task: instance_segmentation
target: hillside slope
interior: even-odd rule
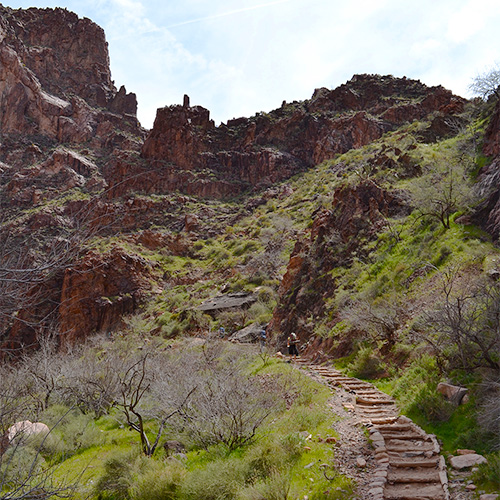
[[[195,342],[218,330],[226,338],[251,339],[267,324],[269,351],[286,350],[286,337],[294,330],[300,339],[301,352],[315,362],[335,363],[356,377],[374,379],[396,398],[402,410],[443,440],[446,451],[470,447],[489,453],[499,448],[500,256],[497,245],[500,232],[500,102],[467,101],[442,87],[429,87],[418,81],[391,76],[357,75],[336,89],[316,88],[310,100],[282,104],[279,109],[215,126],[207,109],[185,102],[159,109],[153,130],[144,130],[136,119],[136,96],[113,86],[104,32],[97,25],[63,9],[14,10],[0,5],[0,344],[2,359],[14,359],[36,350],[43,359],[47,338],[55,338],[55,351],[78,354],[81,346],[98,359],[98,351],[84,343],[99,333],[115,342],[165,347],[178,338]],[[436,394],[437,383],[445,381],[467,388],[470,402],[460,406]],[[269,360],[267,350],[260,355],[265,368]]]

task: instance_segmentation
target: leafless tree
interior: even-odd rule
[[[189,390],[179,391],[179,381],[183,377],[176,378],[172,371],[175,365],[165,353],[155,353],[152,347],[131,355],[115,356],[112,365],[118,377],[118,392],[115,406],[121,410],[130,428],[139,433],[141,441],[141,447],[145,456],[151,457],[156,451],[166,424],[173,416],[181,412],[197,388],[195,384],[191,386]],[[146,421],[155,420],[157,425],[152,442],[150,441],[146,427]],[[181,387],[186,388],[186,381]]]
[[[472,81],[468,87],[472,94],[480,97],[485,100],[492,95],[495,95],[498,99],[500,96],[500,69],[498,65],[482,73],[477,75]]]
[[[466,284],[459,283],[460,268],[452,268],[442,273],[442,286],[443,302],[424,316],[426,325],[424,337],[434,349],[438,357],[446,359],[451,366],[468,370],[479,368],[488,368],[497,373],[500,372],[500,283],[492,281],[488,278],[482,277]]]
[[[467,165],[461,161],[450,161],[445,164],[436,164],[427,168],[427,173],[414,182],[413,197],[417,207],[422,216],[438,220],[446,230],[450,228],[450,218],[457,210],[467,208],[471,201],[470,182],[467,171]]]
[[[194,442],[205,448],[213,444],[222,443],[232,450],[251,442],[254,438],[259,427],[272,413],[276,408],[278,401],[274,393],[263,389],[259,382],[258,378],[249,376],[244,369],[237,357],[232,357],[226,353],[223,357],[208,362],[201,356],[192,375],[196,380],[197,390],[182,408],[181,413],[183,423]]]
[[[383,341],[387,348],[394,346],[398,339],[397,335],[399,328],[403,322],[404,308],[404,296],[400,293],[394,292],[385,297],[380,297],[373,299],[366,297],[359,298],[348,305],[341,310],[341,318],[346,320],[357,329],[367,333],[370,339],[374,341]]]

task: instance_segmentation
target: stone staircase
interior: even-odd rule
[[[329,385],[340,387],[355,396],[355,404],[348,408],[355,412],[369,430],[371,442],[374,448],[377,465],[370,487],[368,500],[450,500],[445,460],[440,453],[440,447],[435,437],[426,433],[408,418],[400,415],[394,400],[371,384],[345,375],[333,368],[311,364],[305,360],[300,360],[297,364],[314,372],[326,380]]]

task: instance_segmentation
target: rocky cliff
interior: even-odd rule
[[[64,9],[40,9],[14,10],[0,6],[0,79],[2,83],[0,90],[0,120],[2,132],[15,132],[25,134],[41,134],[62,142],[85,142],[94,136],[99,123],[106,119],[105,114],[94,109],[98,106],[121,115],[136,116],[137,102],[134,94],[127,94],[123,87],[118,93],[111,79],[108,50],[103,30],[88,19],[81,19],[76,15]]]
[[[484,137],[483,152],[490,160],[486,166],[480,171],[479,182],[477,188],[482,198],[482,203],[474,218],[476,222],[496,238],[500,237],[500,191],[498,187],[500,183],[500,101],[497,101]]]
[[[428,87],[418,81],[388,76],[358,75],[335,90],[317,89],[310,100],[302,102],[283,103],[282,107],[269,113],[261,113],[253,117],[234,119],[216,128],[207,110],[199,106],[189,107],[189,98],[181,105],[159,109],[154,125],[142,148],[142,156],[163,171],[168,180],[166,184],[197,195],[223,197],[269,186],[348,150],[364,146],[404,123],[422,119],[431,113],[436,113],[435,120],[461,111],[464,101],[442,87]],[[447,133],[446,126],[437,136]]]
[[[151,248],[174,255],[192,252],[193,239],[213,237],[275,196],[290,196],[289,190],[274,185],[348,150],[362,147],[405,124],[418,120],[426,122],[425,139],[433,142],[453,132],[448,118],[461,112],[465,101],[442,87],[428,87],[418,81],[388,76],[358,75],[336,89],[317,88],[309,100],[282,104],[279,109],[215,126],[207,109],[185,103],[159,109],[153,129],[147,133],[136,121],[136,96],[114,86],[110,73],[108,49],[102,28],[64,9],[15,10],[0,6],[0,207],[3,215],[0,236],[5,250],[0,257],[6,269],[14,247],[16,258],[27,269],[38,270],[30,287],[24,287],[18,303],[0,322],[2,342],[12,348],[35,343],[48,329],[56,329],[69,340],[80,339],[92,331],[109,331],[121,323],[122,315],[132,313],[154,288],[154,281],[167,288],[180,280],[175,276],[162,275],[141,254]],[[295,302],[300,307],[300,295],[315,284],[314,271],[307,280],[307,257],[331,260],[320,242],[340,223],[346,246],[355,245],[354,233],[369,233],[380,221],[379,215],[403,206],[394,193],[365,184],[355,191],[339,190],[335,195],[335,211],[317,214],[310,238],[300,238],[281,288],[282,302],[273,322],[284,331],[300,327],[284,317],[285,308]],[[395,162],[413,176],[415,166],[404,154],[380,153],[377,162]],[[216,200],[250,195],[230,208]],[[115,254],[108,254],[106,239],[113,239]],[[231,277],[240,271],[228,268],[223,275]],[[196,272],[184,281],[195,281]]]

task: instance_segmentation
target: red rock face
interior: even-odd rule
[[[216,128],[210,119],[208,110],[201,107],[190,107],[187,99],[183,106],[170,106],[159,110],[153,127],[142,148],[142,156],[163,173],[162,182],[192,194],[222,197],[251,189],[266,187],[346,151],[366,145],[402,123],[424,118],[431,112],[456,113],[462,109],[464,101],[441,87],[429,88],[417,81],[370,75],[360,75],[335,90],[317,89],[311,100],[303,103],[284,104],[280,109],[250,118],[238,118]]]
[[[353,252],[357,252],[359,258],[359,238],[372,239],[385,223],[385,218],[409,211],[408,206],[402,194],[386,191],[370,181],[366,181],[354,187],[347,186],[339,189],[333,193],[332,209],[319,212],[314,219],[309,238],[302,238],[297,242],[293,251],[279,290],[279,302],[274,312],[270,326],[272,330],[282,332],[285,336],[294,330],[303,341],[309,341],[312,325],[308,324],[309,318],[324,315],[325,300],[335,291],[335,282],[329,277],[328,272],[338,266],[347,265],[352,260]],[[328,347],[315,345],[315,350],[324,350]]]
[[[485,155],[495,157],[500,156],[500,99],[496,105],[495,111],[492,117],[485,135],[484,146],[483,150]]]
[[[146,261],[137,256],[129,255],[118,248],[103,256],[96,253],[88,254],[79,266],[66,270],[62,284],[59,311],[59,329],[65,342],[72,343],[85,338],[91,332],[112,331],[121,321],[125,314],[133,312],[144,297],[145,293],[150,289],[147,278],[151,272]]]
[[[108,51],[103,30],[88,19],[81,19],[76,15],[63,9],[40,9],[14,10],[0,6],[0,129],[4,133],[41,134],[62,142],[85,142],[96,135],[98,124],[105,120],[105,113],[94,108],[99,106],[121,115],[127,114],[135,117],[137,106],[135,95],[126,93],[123,87],[117,92],[111,80]]]
[[[146,261],[139,257],[128,254],[117,248],[107,254],[89,253],[75,266],[67,269],[50,280],[34,288],[31,293],[37,305],[21,311],[9,331],[6,341],[2,342],[1,348],[14,351],[22,347],[34,347],[40,336],[44,334],[51,321],[57,320],[60,341],[62,345],[68,345],[85,339],[89,334],[99,332],[109,332],[117,328],[121,323],[124,315],[132,313],[150,290],[149,281],[151,270]],[[39,300],[43,292],[45,301]]]
[[[488,126],[485,136],[483,149],[483,153],[488,156],[492,157],[492,162],[481,170],[478,185],[478,192],[480,197],[484,200],[476,212],[473,217],[474,222],[481,226],[495,238],[500,237],[500,192],[499,188],[500,168],[500,99],[496,105],[495,110]]]

